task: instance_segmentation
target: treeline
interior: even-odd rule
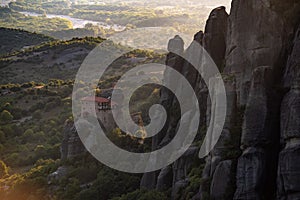
[[[75,37],[77,38],[73,38],[70,40],[55,40],[27,48],[20,51],[12,52],[14,53],[9,54],[2,58],[2,62],[3,61],[7,60],[4,58],[8,58],[12,56],[16,56],[21,57],[25,55],[31,54],[33,52],[49,50],[49,49],[54,50],[64,49],[70,47],[78,47],[78,45],[83,45],[89,49],[93,48],[98,44],[104,41],[105,39],[98,37],[91,37],[79,38]],[[1,69],[1,64],[0,67]]]
[[[117,32],[113,29],[105,29],[99,26],[90,24],[88,24],[83,28],[72,29],[57,31],[44,31],[43,34],[48,35],[54,38],[62,40],[70,40],[73,38],[95,37],[97,37],[106,38],[116,33]]]
[[[32,33],[24,30],[18,29],[6,28],[0,27],[0,42],[1,46],[0,51],[0,57],[11,53],[15,51],[19,51],[25,47],[29,48],[29,47],[38,45],[45,42],[53,41],[54,39],[48,36],[42,34]]]

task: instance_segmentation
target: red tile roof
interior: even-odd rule
[[[105,98],[99,97],[95,97],[89,96],[91,97],[86,97],[81,100],[84,101],[93,102],[102,103],[110,103],[110,100]]]

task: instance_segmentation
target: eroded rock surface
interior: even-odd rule
[[[202,183],[198,192],[192,199],[203,199],[207,198],[221,200],[235,199],[240,200],[278,199],[287,200],[300,199],[300,159],[299,155],[300,149],[300,105],[299,98],[300,56],[300,2],[292,0],[285,1],[275,0],[233,0],[230,15],[226,14],[224,6],[214,9],[208,19],[205,32],[199,31],[193,39],[203,46],[211,56],[221,71],[224,67],[223,75],[228,99],[226,121],[222,135],[214,149],[206,159],[206,163],[202,173]],[[208,87],[201,78],[189,64],[174,54],[169,54],[166,63],[184,75],[189,81],[196,92],[200,102],[201,114],[200,125],[207,127],[212,117],[212,111],[209,106],[215,103],[208,98]],[[178,193],[189,184],[186,170],[194,161],[190,159],[179,160],[172,165],[172,169],[168,167],[149,176],[150,183],[158,188],[172,185],[172,199],[179,199]],[[179,104],[176,99],[168,90],[164,89],[161,92],[161,102],[171,116],[162,133],[154,138],[153,149],[157,149],[170,141],[176,133],[179,117],[173,109]],[[178,45],[169,45],[182,53],[183,45],[179,38],[175,37],[169,44],[176,43]],[[198,133],[197,137],[201,138],[203,133]],[[185,53],[191,52],[194,50],[190,48]]]
[[[300,184],[299,180],[300,172],[300,83],[299,79],[296,79],[293,84],[289,93],[285,97],[282,103],[281,112],[281,138],[283,143],[284,149],[280,153],[279,157],[278,174],[278,199],[300,199]]]
[[[226,12],[226,8],[222,6],[215,9],[211,12],[206,24],[204,38],[204,43],[203,45],[207,52],[209,53],[219,69],[223,68],[225,64],[225,59],[226,45],[227,25],[228,15]]]
[[[81,141],[77,133],[74,123],[70,121],[67,121],[64,128],[63,137],[64,137],[62,142],[61,151],[61,159],[64,160],[71,158],[82,153],[86,152],[86,150]]]

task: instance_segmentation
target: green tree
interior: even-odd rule
[[[24,132],[24,136],[25,138],[30,140],[31,139],[34,137],[34,131],[32,129],[28,129]]]
[[[3,113],[0,114],[0,118],[1,122],[7,123],[12,121],[13,120],[13,116],[9,111],[5,110],[1,112]]]
[[[4,104],[3,108],[7,110],[11,110],[12,109],[12,105],[8,102]]]
[[[18,166],[20,160],[19,157],[18,153],[11,153],[13,154],[9,154],[6,159],[6,161],[10,166],[14,166],[12,167]]]
[[[6,125],[1,127],[2,130],[5,134],[6,138],[9,138],[14,136],[14,134],[15,134],[13,129],[11,125]]]
[[[69,181],[69,182],[66,186],[63,196],[63,199],[69,200],[70,198],[70,200],[75,198],[75,195],[79,193],[80,191],[80,184],[79,180],[75,178],[71,178]]]

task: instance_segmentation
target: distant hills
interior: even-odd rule
[[[12,29],[0,28],[1,51],[2,59],[0,56],[0,84],[15,83],[23,83],[32,81],[41,82],[47,82],[51,79],[60,79],[65,80],[74,79],[77,72],[83,61],[92,49],[105,40],[99,37],[74,38],[67,41],[55,40],[49,37],[39,34],[32,33],[25,31]],[[111,77],[117,77],[119,74],[115,71],[125,71],[137,64],[134,58],[143,58],[141,62],[150,62],[154,60],[162,61],[162,55],[150,51],[134,50],[129,55],[125,55],[114,62],[112,66]],[[120,49],[125,47],[117,45]]]
[[[33,33],[27,31],[15,29],[4,28],[0,27],[0,57],[13,52],[28,48],[32,46],[38,45],[42,43],[47,42],[54,41],[54,39],[50,37],[41,34]]]
[[[38,33],[33,40],[36,45],[26,48],[22,47],[25,43],[19,46],[19,51],[15,51],[7,55],[0,60],[0,84],[11,83],[22,83],[30,81],[38,81],[42,82],[54,78],[66,80],[74,78],[77,71],[84,59],[91,50],[104,40],[100,38],[77,38],[67,41],[62,41],[50,39],[44,41],[38,38]],[[6,49],[17,49],[17,41],[11,43],[7,43]],[[15,30],[10,37],[15,38],[21,37],[17,31]]]

